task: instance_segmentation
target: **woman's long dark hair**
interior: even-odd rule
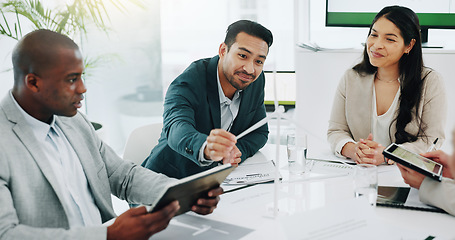
[[[396,143],[412,142],[416,141],[419,136],[425,136],[424,131],[426,127],[418,115],[418,109],[421,97],[424,80],[426,76],[422,79],[423,62],[419,18],[411,9],[400,6],[389,6],[382,9],[375,17],[370,27],[370,35],[373,24],[380,18],[384,17],[396,25],[400,30],[406,46],[410,44],[411,40],[415,38],[415,43],[409,54],[404,54],[399,61],[400,83],[401,94],[399,100],[398,114],[396,118],[396,131],[395,135]],[[352,68],[360,74],[374,74],[378,69],[370,63],[367,51],[367,45],[365,45],[362,62]],[[405,131],[405,127],[410,123],[413,117],[413,110],[419,123],[419,130],[417,134],[412,134]]]

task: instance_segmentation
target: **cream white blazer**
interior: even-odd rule
[[[327,136],[333,152],[340,154],[343,146],[337,146],[339,142],[349,140],[357,141],[361,138],[365,139],[372,131],[372,119],[371,119],[373,108],[372,103],[374,74],[362,76],[352,69],[346,71],[339,84],[334,98]],[[433,70],[428,68],[423,69],[422,77],[427,75],[424,81],[422,96],[418,110],[418,115],[421,119],[425,130],[426,137],[419,137],[416,142],[402,144],[405,148],[418,153],[425,152],[435,139],[439,138],[437,147],[440,147],[444,141],[445,135],[444,131],[447,112],[447,106],[445,88],[441,76]],[[418,132],[419,123],[413,113],[413,120],[406,127],[405,131],[415,134]],[[396,127],[394,121],[390,129],[392,142],[395,142],[395,137]],[[393,117],[397,116],[397,111]]]

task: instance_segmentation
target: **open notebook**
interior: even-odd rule
[[[247,159],[242,163],[235,169],[231,173],[225,180],[221,186],[224,189],[225,193],[233,191],[242,189],[246,187],[252,186],[259,183],[264,183],[271,182],[275,180],[276,167],[273,161],[262,153],[263,152],[258,152],[253,156]],[[279,179],[282,179],[281,175],[278,175]]]
[[[275,179],[275,166],[273,160],[267,160],[269,161],[258,163],[247,163],[241,164],[225,179],[224,184],[254,184],[259,183],[270,182]]]

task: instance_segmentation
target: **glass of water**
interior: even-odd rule
[[[287,150],[288,158],[289,170],[291,174],[304,174],[306,166],[307,142],[307,138],[306,134],[299,134],[291,133],[287,135]]]
[[[378,179],[377,166],[370,164],[359,164],[355,166],[354,179],[354,189],[356,198],[362,197],[366,197],[371,206],[376,206],[377,195],[378,183]]]

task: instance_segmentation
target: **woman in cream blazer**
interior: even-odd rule
[[[335,96],[329,123],[328,140],[335,154],[353,159],[358,163],[368,163],[378,165],[385,161],[381,151],[392,142],[400,144],[412,151],[424,153],[435,139],[439,139],[437,146],[441,145],[445,137],[444,130],[447,106],[444,87],[440,75],[433,70],[423,66],[421,42],[417,15],[408,8],[397,6],[386,7],[377,14],[371,25],[364,52],[362,62],[347,71],[340,82]]]

